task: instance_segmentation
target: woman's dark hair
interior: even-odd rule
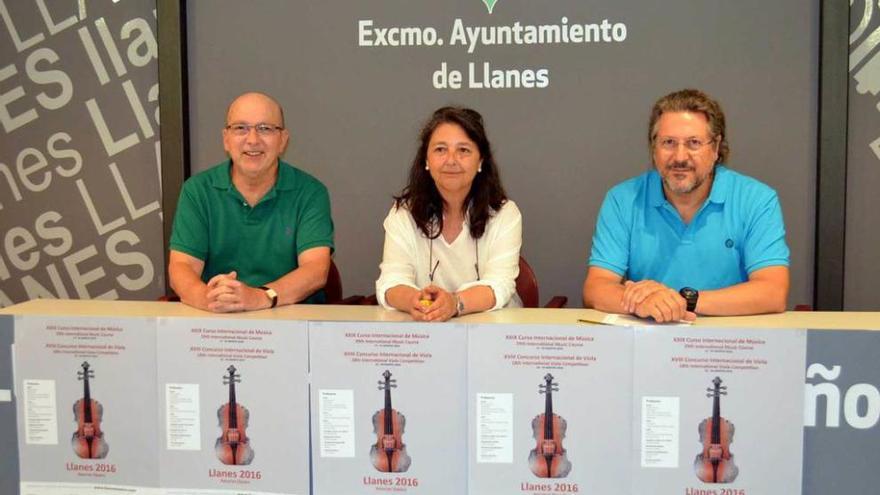
[[[482,116],[476,111],[468,108],[447,106],[436,110],[421,130],[419,137],[419,147],[411,165],[407,184],[399,196],[394,196],[396,208],[404,207],[409,210],[420,230],[429,238],[437,238],[443,230],[443,200],[430,173],[426,168],[427,150],[432,134],[443,123],[457,124],[477,146],[482,160],[481,171],[476,174],[463,206],[467,212],[471,236],[476,239],[482,236],[491,215],[498,211],[507,199],[484,127]]]

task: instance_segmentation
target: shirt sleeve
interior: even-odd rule
[[[785,239],[785,230],[781,206],[776,192],[770,189],[765,196],[754,202],[755,209],[749,219],[743,254],[744,265],[746,272],[750,274],[759,269],[771,266],[790,266],[790,252]]]
[[[629,267],[630,223],[626,218],[626,208],[615,194],[616,189],[612,189],[606,195],[599,212],[594,233],[588,265],[606,269],[624,277]]]
[[[475,286],[489,286],[494,293],[495,297],[495,305],[491,310],[502,308],[506,306],[515,292],[516,286],[516,279],[519,273],[519,260],[522,241],[522,221],[521,212],[513,201],[508,200],[496,214],[489,220],[483,242],[480,249],[486,253],[485,266],[480,267],[480,280],[463,284],[456,290],[459,292]]]
[[[169,246],[171,250],[179,251],[206,262],[209,250],[208,229],[208,220],[206,214],[206,201],[198,195],[195,187],[187,181],[182,188],[176,209]]]
[[[408,214],[403,208],[392,207],[384,221],[385,236],[382,261],[380,265],[380,275],[376,283],[376,295],[378,303],[387,309],[394,309],[387,301],[385,297],[386,290],[399,285],[409,286],[417,290],[421,289],[415,283],[416,279],[417,251],[415,226]]]
[[[308,249],[316,247],[329,247],[332,253],[334,249],[334,227],[331,215],[331,209],[328,191],[324,185],[317,182],[312,192],[303,196],[301,212],[299,216],[297,229],[296,250],[297,255]]]

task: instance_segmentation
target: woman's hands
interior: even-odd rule
[[[415,321],[440,322],[444,322],[458,315],[458,296],[434,285],[430,285],[415,294],[411,302],[411,308],[409,312]]]

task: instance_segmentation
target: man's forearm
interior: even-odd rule
[[[204,310],[208,310],[208,304],[206,296],[207,290],[207,286],[188,264],[181,262],[169,264],[169,283],[171,287],[185,304]]]
[[[324,287],[327,281],[327,277],[329,272],[329,262],[324,266],[320,263],[308,263],[301,266],[278,279],[265,285],[274,289],[278,294],[278,305],[284,305],[297,303],[305,299],[318,290]]]
[[[787,288],[775,282],[764,280],[751,280],[736,285],[721,289],[700,292],[696,310],[698,314],[714,316],[730,316],[784,312],[787,304]]]
[[[589,280],[584,284],[583,295],[584,307],[611,313],[626,313],[621,304],[624,291],[624,286],[619,282],[608,280]]]

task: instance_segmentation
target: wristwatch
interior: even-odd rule
[[[270,299],[271,303],[270,309],[277,306],[278,299],[278,295],[276,291],[268,286],[262,286],[258,288],[263,290],[268,298]]]
[[[687,311],[694,312],[696,307],[699,296],[699,291],[690,287],[684,287],[680,289],[679,294],[686,300],[687,306]]]
[[[456,293],[455,297],[456,303],[456,312],[454,316],[457,317],[462,315],[465,309],[463,301]]]

